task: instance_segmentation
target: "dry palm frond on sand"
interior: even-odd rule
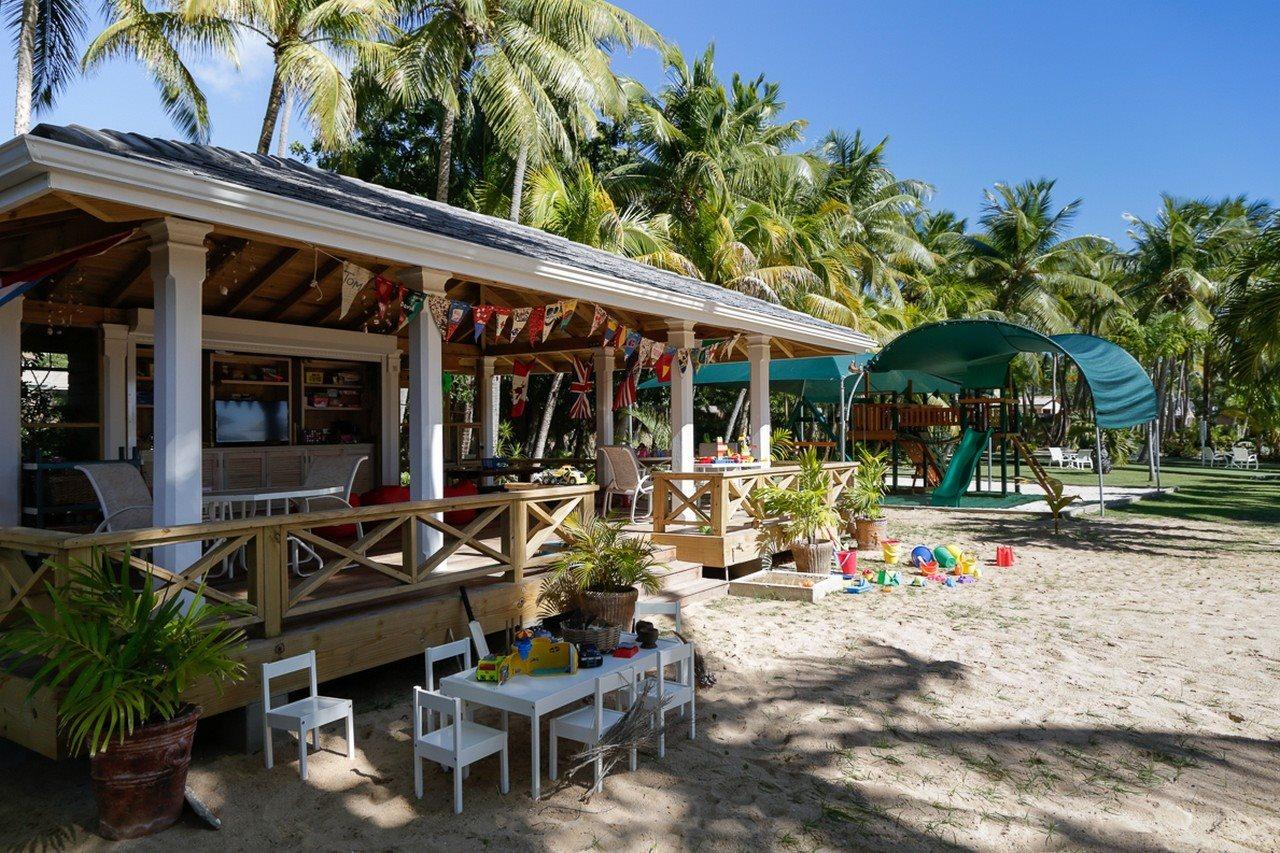
[[[649,685],[635,698],[618,722],[602,733],[598,744],[588,746],[574,756],[569,767],[542,796],[548,798],[571,786],[575,778],[582,772],[593,773],[597,758],[601,761],[602,770],[601,777],[606,777],[621,762],[628,760],[632,750],[655,743],[663,730],[662,716],[657,713],[658,705],[656,697],[651,696]],[[586,804],[595,792],[594,784],[589,784],[578,800]]]

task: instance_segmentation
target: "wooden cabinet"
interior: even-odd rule
[[[302,383],[300,430],[298,443],[306,445],[365,443],[375,438],[378,395],[377,378],[366,364],[343,361],[303,359],[300,366]]]

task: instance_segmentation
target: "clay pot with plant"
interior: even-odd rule
[[[45,587],[52,606],[45,611],[26,607],[20,620],[0,637],[0,659],[11,657],[10,666],[35,665],[31,691],[50,689],[58,695],[58,723],[72,753],[88,752],[101,834],[110,839],[141,837],[170,827],[181,815],[194,731],[202,709],[182,701],[185,688],[208,678],[217,689],[244,678],[244,665],[235,658],[244,643],[244,633],[224,620],[244,614],[241,607],[208,603],[201,593],[164,599],[148,578],[135,578],[128,553],[119,561],[97,554],[88,564],[74,564],[65,582]]]
[[[586,522],[568,522],[563,533],[565,548],[557,554],[548,584],[543,584],[547,594],[560,596],[575,605],[582,614],[607,624],[629,629],[640,591],[656,594],[663,586],[654,546],[649,538],[626,532],[623,520],[611,521],[601,517],[595,517]],[[546,596],[540,594],[540,602],[545,603]]]
[[[859,550],[875,549],[887,535],[887,521],[884,516],[883,501],[885,490],[884,478],[889,468],[884,453],[874,453],[864,448],[858,448],[858,467],[837,503],[846,522],[849,534],[855,538]]]
[[[799,458],[800,470],[788,487],[769,486],[762,489],[759,500],[767,519],[760,527],[762,549],[770,553],[790,549],[799,572],[827,573],[833,562],[840,519],[829,499],[829,481],[816,452],[809,448]]]

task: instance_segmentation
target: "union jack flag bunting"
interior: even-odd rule
[[[580,419],[588,419],[592,417],[592,412],[590,396],[594,388],[592,377],[594,368],[590,360],[574,357],[573,362],[574,381],[570,384],[570,393],[575,397],[569,413],[571,418]]]

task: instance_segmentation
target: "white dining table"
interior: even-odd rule
[[[466,702],[503,711],[504,729],[507,712],[530,718],[531,778],[531,797],[536,800],[540,797],[540,721],[542,717],[569,704],[594,695],[596,679],[604,675],[643,665],[654,669],[659,650],[679,647],[682,642],[673,638],[659,638],[656,649],[639,649],[632,658],[619,658],[606,653],[602,666],[593,668],[581,668],[573,674],[531,676],[524,674],[516,675],[503,684],[476,680],[474,668],[446,677],[439,682],[439,691],[444,695],[461,699]],[[635,642],[634,635],[623,633],[623,642]]]
[[[341,485],[314,487],[292,486],[263,486],[238,489],[206,490],[202,493],[202,502],[206,516],[215,521],[230,520],[237,517],[245,518],[256,513],[258,504],[265,503],[265,514],[270,517],[273,513],[273,503],[282,502],[283,514],[288,515],[292,501],[328,497],[342,497],[347,490]],[[318,563],[322,561],[311,545],[292,538],[290,544],[294,552],[291,562],[294,573],[302,577],[301,564],[297,551],[304,550]],[[224,561],[224,571],[229,579],[232,574],[231,562]],[[246,570],[242,551],[236,558]]]
[[[758,461],[748,462],[710,463],[694,463],[694,472],[703,473],[719,471],[727,473],[735,473],[748,470],[760,469],[764,467],[763,463]]]

